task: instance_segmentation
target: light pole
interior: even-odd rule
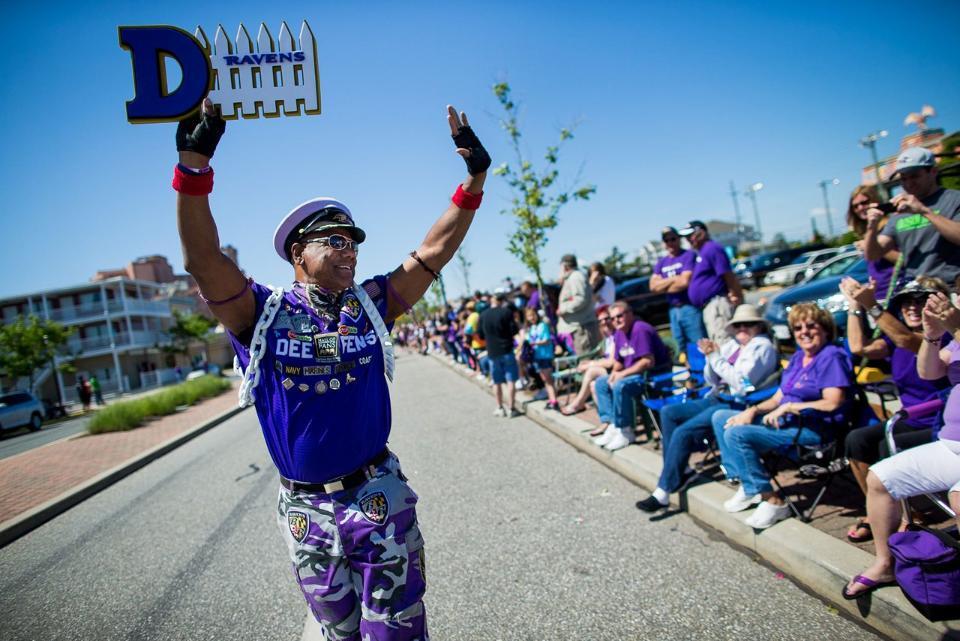
[[[827,188],[829,184],[836,185],[840,183],[839,179],[835,178],[827,180],[822,180],[818,183],[821,188],[823,193],[828,232],[830,238],[834,238],[834,232],[830,208],[829,204]]]
[[[763,250],[763,238],[759,213],[756,198],[756,192],[760,191],[764,186],[762,182],[756,182],[745,188],[744,195],[750,199],[755,216],[756,229],[761,251]]]
[[[730,184],[730,194],[733,200],[735,215],[735,226],[737,242],[737,248],[739,252],[739,246],[742,241],[742,227],[741,216],[737,194],[733,181],[731,179]]]
[[[859,144],[862,147],[868,147],[871,152],[877,187],[881,197],[885,200],[888,198],[888,194],[883,184],[880,174],[880,164],[876,149],[876,144],[878,140],[885,138],[888,134],[888,130],[879,130],[868,135],[860,139]]]

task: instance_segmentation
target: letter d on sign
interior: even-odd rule
[[[212,73],[208,54],[197,40],[188,32],[172,26],[122,27],[118,28],[120,46],[131,53],[134,78],[135,98],[126,103],[128,121],[135,124],[144,123],[178,121],[198,109],[203,99],[212,88]],[[164,57],[172,58],[181,66],[182,78],[179,88],[172,92],[168,91]]]

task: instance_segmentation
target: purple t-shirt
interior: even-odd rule
[[[939,433],[939,438],[949,440],[960,441],[960,343],[953,339],[947,347],[950,354],[950,360],[947,367],[947,377],[952,388],[947,400],[943,413],[944,424]]]
[[[266,350],[260,363],[259,385],[254,389],[255,406],[269,453],[280,474],[289,479],[312,483],[324,482],[356,470],[385,447],[391,426],[391,409],[381,347],[376,333],[351,289],[341,296],[339,318],[318,315],[294,291],[286,291],[270,329],[265,334]],[[362,283],[382,316],[386,314],[386,276],[378,276]],[[249,345],[231,333],[230,338],[241,365],[246,368],[250,360]],[[258,319],[272,290],[255,282],[252,287],[256,300],[256,314]]]
[[[656,329],[645,321],[635,320],[628,337],[621,329],[617,331],[614,337],[614,358],[626,368],[630,367],[643,357],[652,354],[654,361],[653,369],[657,369],[670,363],[669,351],[657,333]]]
[[[852,363],[848,352],[835,345],[825,345],[805,367],[803,363],[804,353],[801,349],[794,353],[782,375],[780,390],[783,394],[781,404],[793,402],[810,402],[822,399],[822,389],[832,387],[847,388],[852,386]],[[849,395],[842,407],[827,415],[824,422],[828,424],[840,422],[844,420],[850,405]],[[787,423],[795,421],[795,415],[787,414],[784,418]]]
[[[893,274],[894,264],[881,257],[880,259],[871,261],[866,261],[868,276],[876,282],[875,289],[877,300],[886,300],[890,284]]]
[[[911,407],[938,398],[941,391],[950,385],[945,377],[936,381],[928,381],[921,378],[917,371],[917,354],[907,349],[896,347],[890,338],[882,336],[890,350],[891,373],[892,379],[897,386],[901,402],[904,407]],[[906,424],[918,429],[933,428],[938,418],[936,414],[909,420]]]
[[[654,273],[664,278],[669,278],[679,275],[684,272],[693,271],[696,258],[696,253],[691,250],[683,250],[679,255],[675,256],[668,254],[660,258],[656,263],[654,269]],[[673,306],[686,305],[690,303],[687,290],[679,293],[667,293],[667,301]]]
[[[704,306],[708,301],[716,296],[726,294],[728,290],[723,274],[731,271],[730,262],[722,246],[713,240],[708,240],[698,250],[689,287],[687,293],[692,304],[698,307]]]

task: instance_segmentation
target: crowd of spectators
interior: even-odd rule
[[[570,415],[594,404],[602,424],[590,434],[596,444],[612,451],[635,442],[635,399],[649,392],[652,376],[671,371],[683,352],[686,363],[702,362],[705,387],[696,394],[678,393],[655,413],[665,465],[655,491],[636,506],[650,512],[664,508],[690,478],[689,456],[706,447],[718,451],[722,473],[738,490],[723,506],[732,513],[753,509],[746,523],[761,530],[792,515],[764,460],[765,454],[789,446],[816,446],[842,442],[849,468],[866,500],[866,516],[853,523],[847,535],[854,542],[874,541],[875,562],[843,587],[844,598],[855,598],[892,581],[892,557],[886,539],[904,526],[899,501],[919,494],[946,491],[955,512],[960,506],[960,311],[957,292],[960,273],[960,192],[940,187],[933,153],[914,147],[899,155],[895,169],[903,190],[886,204],[875,187],[858,187],[850,196],[847,221],[868,264],[869,282],[845,279],[839,287],[850,303],[843,341],[832,315],[813,302],[793,305],[787,318],[796,350],[783,360],[757,307],[747,304],[725,249],[712,239],[705,223],[694,219],[681,228],[667,227],[660,233],[667,253],[654,266],[649,289],[668,296],[672,354],[660,334],[624,301],[614,301],[614,282],[600,263],[582,272],[574,254],[561,257],[558,295],[525,281],[514,294],[476,295],[422,323],[399,328],[400,339],[419,350],[444,352],[496,385],[496,416],[516,416],[515,388],[542,388],[548,408]],[[883,362],[904,408],[942,399],[942,412],[899,422],[894,435],[897,453],[886,447],[883,424],[858,383],[857,372],[866,363]],[[555,374],[563,354],[574,358],[563,366],[579,381],[564,407],[559,405]],[[747,393],[766,388],[772,392],[761,402],[743,404]]]

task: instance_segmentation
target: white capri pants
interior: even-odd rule
[[[893,498],[899,500],[923,494],[943,491],[960,492],[960,441],[943,439],[906,450],[873,464],[870,469],[878,478]]]

